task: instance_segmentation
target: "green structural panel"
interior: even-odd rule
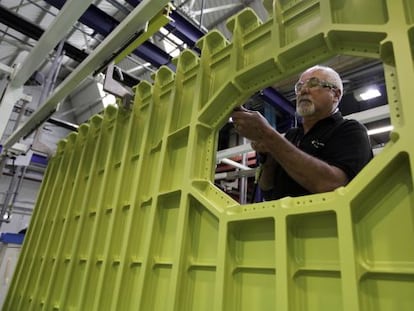
[[[194,311],[270,310],[301,311],[414,311],[414,195],[413,191],[414,123],[408,117],[414,115],[414,0],[281,0],[274,2],[272,18],[264,23],[249,9],[228,20],[228,27],[233,35],[230,43],[218,31],[211,31],[198,42],[201,56],[185,50],[176,60],[177,68],[175,73],[164,67],[155,74],[153,85],[143,81],[137,86],[133,111],[108,107],[103,116],[96,116],[62,141],[48,167],[16,271],[3,310],[18,311],[46,310],[113,311],[145,310]],[[233,109],[258,90],[293,76],[309,66],[326,61],[337,55],[348,55],[383,60],[393,132],[389,143],[350,184],[333,192],[241,206],[213,185],[218,130],[224,125]]]

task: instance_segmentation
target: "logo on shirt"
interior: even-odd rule
[[[324,147],[325,145],[324,143],[317,140],[312,140],[311,143],[314,148],[319,149]]]

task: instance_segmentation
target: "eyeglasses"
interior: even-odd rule
[[[337,86],[332,83],[325,81],[319,79],[315,77],[311,77],[311,78],[305,81],[298,81],[295,85],[295,94],[298,95],[302,91],[303,87],[311,88],[320,87],[324,88],[337,89]]]

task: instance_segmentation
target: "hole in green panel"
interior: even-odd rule
[[[201,53],[200,70],[199,69],[197,80],[201,80],[197,84],[201,82],[198,92],[194,95],[198,102],[197,103],[198,109],[200,110],[204,108],[211,97],[214,93],[214,90],[217,90],[231,78],[231,74],[229,71],[230,49],[227,45],[227,41],[223,34],[218,31],[211,31],[199,41],[198,46],[204,48],[203,52]]]
[[[251,68],[246,69],[235,78],[237,85],[241,88],[245,90],[251,90],[251,93],[255,91],[259,88],[264,88],[268,86],[270,82],[274,81],[276,77],[282,73],[273,59],[268,57],[263,57],[264,61],[260,64],[255,64],[255,66]]]
[[[275,255],[276,251],[275,240],[275,222],[273,218],[267,218],[263,219],[254,219],[229,223],[228,232],[228,249],[229,257],[234,267],[247,267],[266,268],[270,269],[275,268]]]
[[[62,262],[61,261],[57,262],[55,256],[50,257],[46,261],[43,270],[42,268],[38,277],[37,281],[33,287],[34,291],[35,292],[38,299],[44,300],[44,298],[51,292],[48,292],[48,287],[52,279],[54,278],[54,274],[52,273],[56,267],[58,265]]]
[[[125,143],[125,138],[128,137],[129,121],[130,123],[129,117],[131,117],[130,113],[119,107],[119,110],[116,121],[116,129],[114,134],[115,136],[113,141],[112,150],[113,154],[111,160],[112,164],[116,165],[122,161]]]
[[[409,30],[409,37],[411,52],[412,59],[414,60],[414,27]]]
[[[230,77],[229,74],[229,69],[228,64],[230,56],[225,53],[225,57],[219,57],[221,58],[216,57],[216,60],[211,62],[211,71],[210,80],[211,78],[210,84],[211,90],[219,90],[223,85],[228,82]],[[225,51],[226,52],[228,51],[226,49],[224,52],[223,50],[223,56]],[[215,94],[209,94],[211,95],[209,96],[213,95]]]
[[[142,197],[147,199],[153,196],[155,192],[155,182],[159,179],[155,178],[158,172],[161,174],[159,171],[160,148],[151,150],[153,151],[145,154],[143,160],[144,164],[141,168],[140,181],[141,179],[140,185],[136,191],[138,192],[137,197]]]
[[[394,272],[399,270],[414,269],[414,228],[414,196],[409,156],[405,153],[400,153],[383,169],[351,203],[355,241],[359,258],[366,269],[383,269]]]
[[[328,33],[328,41],[331,47],[344,53],[360,57],[369,57],[375,58],[379,57],[380,53],[381,42],[386,38],[387,34],[384,32],[367,32],[361,31],[357,32],[353,31],[337,31],[333,30]],[[361,64],[361,71],[364,65],[365,67],[370,59],[364,58],[365,61]],[[358,59],[355,59],[356,63],[352,65],[356,67],[358,66]],[[369,70],[370,68],[365,69]]]
[[[81,298],[78,298],[79,300],[78,308],[82,308],[85,310],[93,310],[97,294],[98,287],[100,275],[104,272],[102,261],[94,261],[89,269],[87,274],[83,277],[85,283],[80,283],[85,285],[82,288],[82,293]]]
[[[68,283],[66,288],[67,290],[68,291],[64,292],[66,296],[65,298],[66,302],[65,305],[68,306],[73,307],[76,309],[75,305],[79,303],[79,297],[81,297],[82,292],[84,289],[80,286],[77,285],[79,281],[85,275],[86,271],[87,264],[84,264],[87,262],[78,262],[80,261],[76,262],[70,275],[69,280],[67,280]]]
[[[142,297],[141,308],[143,310],[168,310],[168,304],[171,300],[169,293],[170,285],[171,270],[171,266],[161,265],[155,265],[151,271],[150,279],[146,283],[144,293]]]
[[[386,5],[387,1],[385,0],[378,0],[374,1],[370,0],[330,0],[333,22],[340,24],[385,24],[388,20],[388,10]]]
[[[296,41],[301,38],[304,38],[315,32],[316,28],[320,27],[323,22],[320,12],[320,5],[318,1],[297,1],[303,5],[303,6],[290,9],[282,11],[282,14],[284,18],[284,34],[285,42],[281,42],[281,45],[284,46]]]
[[[170,127],[170,134],[185,127],[189,126],[191,120],[192,110],[194,106],[194,91],[196,84],[197,78],[192,78],[187,80],[181,81],[182,85],[176,87],[176,92],[175,94]],[[175,82],[180,84],[180,81]]]
[[[238,299],[229,299],[225,302],[225,306],[224,310],[251,311],[251,310],[270,311],[276,310],[276,278],[274,269],[248,269],[240,268],[235,271],[233,275],[233,295]],[[267,255],[263,254],[261,255],[265,256]]]
[[[110,149],[111,134],[109,133],[108,132],[106,127],[105,126],[102,130],[98,146],[99,150],[97,152],[96,162],[95,166],[96,170],[95,172],[96,174],[101,176],[102,178],[102,174],[105,170],[106,163],[108,155],[111,154]]]
[[[149,142],[152,149],[156,148],[161,144],[164,132],[165,126],[167,122],[167,117],[168,101],[170,98],[170,96],[165,96],[154,94],[154,97],[160,96],[160,98],[155,98],[153,105],[149,127],[150,129],[148,133],[147,142]],[[167,95],[171,95],[171,92],[168,92]]]
[[[149,122],[148,113],[149,115],[149,104],[146,107],[138,112],[134,111],[133,117],[134,119],[132,123],[131,129],[129,137],[130,138],[129,143],[129,150],[132,157],[139,155],[141,147],[143,141],[144,129],[147,122]]]
[[[187,234],[188,241],[189,255],[193,261],[192,265],[216,264],[217,256],[218,234],[218,219],[212,214],[200,203],[190,196],[189,204],[190,204]]]
[[[116,298],[115,294],[118,295],[118,291],[115,291],[116,279],[120,273],[119,264],[113,262],[113,258],[110,257],[105,268],[104,277],[96,284],[100,284],[97,287],[101,289],[99,293],[99,298],[98,310],[110,310],[111,305]]]
[[[361,311],[410,311],[414,310],[414,301],[413,297],[414,289],[414,275],[403,275],[379,273],[372,274],[368,274],[361,280],[359,289]]]
[[[66,236],[75,237],[77,236],[79,230],[81,230],[80,225],[80,219],[78,218],[71,218],[61,230],[63,231],[62,236]],[[59,243],[60,245],[58,246],[62,249],[60,251],[64,254],[71,254],[73,250],[73,246],[76,241],[74,240],[76,239],[62,239]]]
[[[408,25],[414,24],[414,2],[411,0],[403,0],[404,6],[404,12],[406,16],[406,21]]]
[[[51,301],[55,302],[60,300],[60,295],[61,297],[63,285],[65,280],[69,277],[68,272],[70,266],[69,261],[66,261],[60,260],[56,262],[57,267],[56,268],[53,272],[51,279],[49,281],[53,286],[48,288],[49,290],[48,294],[49,298],[48,300]]]
[[[154,236],[153,240],[155,244],[155,248],[154,253],[155,261],[165,262],[166,261],[171,262],[175,252],[177,229],[178,214],[179,210],[181,192],[177,192],[171,194],[160,196],[158,200],[157,209],[157,213],[152,232]]]
[[[270,26],[273,25],[268,23],[269,27],[267,29],[263,29],[263,27],[257,28],[246,39],[250,41],[246,43],[244,47],[244,52],[245,66],[247,69],[250,65],[257,64],[257,60],[264,60],[274,56],[274,54],[270,52],[266,43],[271,39],[272,30]],[[259,77],[255,77],[256,79]]]
[[[135,206],[132,210],[132,220],[128,244],[127,242],[128,247],[127,249],[126,258],[134,260],[138,264],[142,261],[145,251],[143,243],[145,239],[145,233],[147,232],[147,228],[149,224],[149,215],[151,207],[152,200],[144,202],[139,206]]]
[[[304,271],[295,275],[294,282],[295,288],[290,300],[291,310],[300,311],[329,311],[333,310],[338,311],[344,310],[343,305],[342,290],[340,272],[324,271]]]
[[[114,215],[115,219],[113,221],[111,228],[108,228],[108,230],[111,229],[111,233],[108,239],[108,243],[110,243],[109,254],[113,259],[117,258],[124,262],[125,258],[120,258],[125,246],[126,241],[125,238],[129,233],[129,228],[130,220],[133,216],[133,211],[131,210],[129,205],[118,205],[114,211]]]
[[[184,168],[186,164],[186,158],[188,142],[189,128],[187,127],[182,129],[168,137],[167,149],[165,155],[166,153],[166,158],[163,162],[162,176],[161,183],[161,191],[165,192],[177,189],[182,185],[183,181]]]
[[[298,269],[315,269],[330,270],[335,269],[339,270],[339,251],[337,225],[337,220],[335,212],[325,212],[323,213],[315,213],[299,215],[292,215],[287,217],[288,231],[288,253],[293,274]]]
[[[125,166],[126,166],[122,173],[123,173],[122,179],[122,183],[121,187],[122,191],[120,193],[120,201],[129,201],[133,194],[136,190],[137,184],[139,184],[139,161],[137,161],[133,159],[129,160],[131,161],[126,161]]]
[[[301,8],[304,3],[302,2],[306,2],[306,4],[312,4],[312,5],[318,2],[317,0],[310,0],[306,1],[296,0],[279,0],[278,3],[279,6],[282,12],[295,11],[299,11],[296,13],[300,13],[303,11],[298,8]]]
[[[99,222],[97,222],[97,228],[95,228],[96,232],[94,236],[93,237],[94,240],[91,242],[93,243],[92,248],[93,246],[92,252],[93,256],[98,257],[102,257],[105,253],[105,249],[108,242],[107,239],[109,233],[108,230],[112,221],[113,213],[109,213],[104,211],[105,210],[100,210],[100,215],[96,216],[99,217]]]
[[[279,54],[279,60],[283,67],[291,68],[293,70],[297,67],[297,70],[312,66],[327,59],[331,54],[330,48],[327,44],[327,41],[325,35],[321,33],[319,33],[303,41],[296,44],[294,49],[290,49],[283,52]],[[293,84],[296,82],[294,80]]]
[[[119,297],[115,297],[118,301],[117,307],[114,309],[119,310],[133,310],[138,305],[139,293],[141,289],[138,287],[140,271],[141,271],[141,264],[132,264],[127,267],[129,268],[124,268],[121,283],[122,288],[119,292]]]
[[[215,295],[216,279],[216,271],[214,267],[191,267],[188,271],[188,279],[187,284],[184,288],[184,290],[180,292],[180,311],[190,311],[194,310],[201,311],[208,311],[212,310],[214,302]]]
[[[96,214],[92,215],[88,214],[88,217],[86,217],[85,222],[81,229],[79,243],[78,241],[77,250],[78,254],[87,255],[90,251],[91,246],[92,248],[92,243],[93,231],[96,225]]]

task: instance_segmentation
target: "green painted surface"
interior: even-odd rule
[[[177,73],[163,67],[156,73],[154,85],[143,82],[137,86],[133,112],[108,107],[103,117],[97,116],[63,141],[49,164],[19,262],[3,310],[17,311],[40,310],[180,310],[285,310],[414,311],[414,262],[413,123],[408,117],[414,115],[412,92],[414,77],[414,2],[407,0],[345,0],[305,1],[285,0],[276,2],[271,20],[261,22],[249,9],[228,20],[228,25],[233,33],[232,41],[228,43],[220,33],[212,31],[199,41],[201,58],[186,50],[177,60]],[[217,132],[226,121],[233,108],[258,90],[298,73],[310,65],[325,61],[338,54],[383,59],[392,124],[395,129],[387,146],[347,187],[328,193],[241,206],[213,185]]]

